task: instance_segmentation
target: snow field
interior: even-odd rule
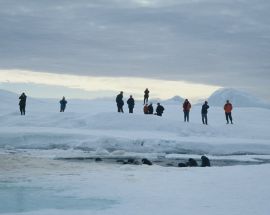
[[[37,105],[31,108],[36,111],[29,110],[26,116],[21,116],[16,112],[5,109],[1,112],[0,119],[1,123],[0,130],[0,148],[20,149],[24,148],[33,149],[51,149],[55,148],[64,149],[77,149],[95,151],[100,149],[104,149],[110,152],[117,150],[124,150],[128,152],[153,152],[176,153],[215,154],[270,154],[270,110],[257,108],[235,108],[233,112],[234,125],[226,125],[224,113],[221,107],[210,107],[209,114],[209,126],[202,125],[200,117],[200,107],[194,106],[190,114],[190,123],[184,123],[182,109],[177,105],[164,105],[166,109],[163,117],[159,117],[152,115],[143,115],[139,104],[136,105],[135,114],[121,114],[110,111],[116,109],[114,103],[88,101],[89,105],[81,104],[81,109],[75,109],[79,112],[71,112],[69,106],[66,113],[60,113],[52,110],[56,105],[49,102],[42,106]],[[73,105],[78,107],[80,102]]]

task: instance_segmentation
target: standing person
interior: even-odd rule
[[[23,92],[19,98],[20,102],[19,101],[20,111],[21,115],[25,115],[25,113],[26,101],[27,97],[24,92]]]
[[[147,102],[148,104],[149,92],[150,92],[147,87],[144,92],[144,106]]]
[[[206,100],[205,102],[202,106],[201,112],[202,118],[203,125],[204,124],[208,125],[206,124],[208,124],[208,120],[207,116],[208,110],[209,108],[208,103]]]
[[[117,95],[116,100],[118,111],[119,112],[124,113],[123,110],[124,103],[123,98],[123,91],[121,91],[120,94]]]
[[[185,99],[184,103],[183,104],[184,119],[185,123],[186,121],[189,122],[189,114],[191,107],[191,105],[189,101],[187,100],[189,99]]]
[[[153,114],[154,111],[152,103],[151,102],[149,106],[148,104],[148,114]]]
[[[148,104],[145,104],[143,108],[143,110],[144,114],[148,114]]]
[[[67,101],[66,102],[64,95],[61,101],[60,99],[60,103],[59,101],[60,105],[60,112],[64,112],[66,107]]]
[[[227,100],[225,106],[224,104],[224,108],[226,119],[228,125],[229,123],[229,119],[230,119],[231,124],[233,124],[232,120],[232,116],[231,112],[233,108],[232,104],[228,101],[230,100]]]
[[[129,113],[133,113],[134,105],[135,107],[135,102],[131,94],[130,97],[127,101],[128,106],[129,110]]]
[[[165,109],[162,105],[159,104],[161,103],[157,103],[156,114],[156,115],[161,116],[162,116],[163,113]]]

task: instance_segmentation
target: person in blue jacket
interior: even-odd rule
[[[165,109],[160,103],[157,103],[156,111],[156,115],[158,116],[162,116],[163,113]]]
[[[207,126],[208,122],[208,117],[207,117],[209,106],[207,101],[205,101],[205,102],[202,106],[201,112],[202,118],[203,125],[204,124],[206,124]]]
[[[133,97],[132,96],[131,94],[130,97],[127,101],[129,112],[129,113],[133,113],[133,110],[135,105],[135,101]]]
[[[67,102],[64,96],[61,101],[60,99],[60,112],[64,112],[66,107]]]

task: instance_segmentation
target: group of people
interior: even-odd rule
[[[165,109],[160,103],[157,103],[156,112],[155,114],[154,112],[154,108],[152,103],[148,104],[149,94],[150,92],[147,87],[144,92],[144,105],[143,110],[144,114],[154,114],[158,116],[162,116]],[[229,100],[227,100],[225,105],[224,106],[225,115],[227,123],[228,125],[229,123],[233,124],[232,113],[233,106],[232,105]],[[208,112],[209,106],[207,101],[205,101],[201,108],[201,111],[202,123],[206,125],[208,124]],[[183,107],[184,117],[184,122],[189,122],[189,115],[191,108],[191,104],[188,99],[185,99],[185,100],[182,107]],[[116,97],[116,101],[118,112],[123,113],[124,113],[123,108],[124,104],[123,95],[123,91],[121,91]],[[19,103],[20,111],[21,115],[25,115],[26,102],[27,96],[23,92],[19,98],[20,102]],[[135,106],[135,101],[132,95],[131,94],[128,100],[127,99],[128,110],[129,108],[129,113],[133,113],[133,110]],[[64,96],[59,102],[60,104],[60,112],[64,112],[66,108],[67,102]]]
[[[233,124],[232,113],[231,114],[233,107],[229,100],[227,100],[225,105],[224,106],[225,115],[227,123],[228,125],[230,121],[230,123]],[[209,106],[207,101],[206,100],[202,106],[201,111],[202,123],[206,125],[208,125],[208,112]],[[189,114],[191,107],[191,105],[187,98],[183,104],[184,120],[185,122],[189,122]]]
[[[227,100],[225,105],[224,106],[225,115],[227,123],[228,125],[230,121],[231,125],[232,123],[233,125],[232,112],[233,107],[229,100]],[[208,123],[208,117],[207,117],[209,106],[207,101],[206,100],[202,106],[201,112],[202,118],[202,122],[207,125]]]
[[[144,114],[154,114],[154,110],[152,102],[148,105],[149,94],[150,92],[147,87],[144,93],[144,105],[143,110]],[[225,105],[224,106],[225,115],[227,123],[228,125],[229,123],[233,124],[232,113],[231,114],[233,107],[229,100],[227,100]],[[208,112],[209,106],[207,101],[205,101],[201,108],[201,112],[202,122],[203,124],[208,125]],[[188,99],[185,99],[183,106],[184,118],[184,122],[189,122],[189,115],[191,108],[191,104]],[[118,111],[119,112],[124,113],[123,108],[124,104],[123,97],[123,91],[122,91],[117,95],[116,100]],[[133,113],[133,110],[135,105],[135,101],[132,95],[130,95],[130,97],[127,101],[129,112],[129,113]],[[165,109],[160,103],[157,103],[156,111],[155,115],[159,116],[163,116],[162,115]]]
[[[146,103],[143,108],[144,115],[145,114],[154,114],[154,110],[153,105],[151,102],[149,105]],[[162,115],[165,109],[160,103],[157,103],[156,111],[155,115],[159,116],[163,116]]]
[[[144,105],[143,110],[144,114],[154,114],[154,110],[153,105],[151,102],[148,106],[149,91],[147,87],[146,90],[144,92]],[[117,109],[119,113],[124,113],[123,108],[124,104],[123,95],[123,91],[121,91],[116,97],[116,99]],[[133,113],[133,110],[135,106],[135,101],[132,95],[131,94],[128,100],[127,99],[128,110],[129,108],[129,113]],[[156,111],[155,115],[159,116],[163,116],[162,115],[165,109],[160,103],[157,103]]]

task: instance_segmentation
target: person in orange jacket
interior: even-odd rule
[[[187,100],[189,99],[185,99],[184,103],[183,104],[184,119],[185,123],[186,121],[189,122],[189,114],[191,107],[191,105],[189,101]]]
[[[146,103],[143,109],[144,114],[149,114],[148,105],[147,103]]]
[[[224,104],[224,108],[226,119],[228,125],[229,123],[229,119],[231,123],[232,124],[233,124],[232,119],[232,114],[231,114],[233,107],[231,103],[230,103],[228,99],[225,105]]]

